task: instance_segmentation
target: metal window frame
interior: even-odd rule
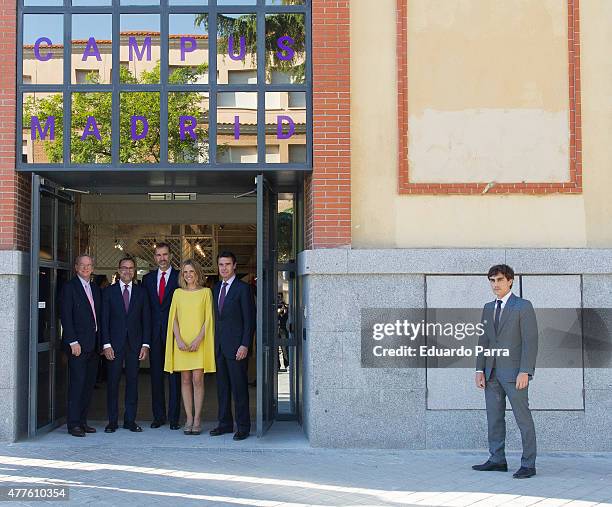
[[[21,154],[23,126],[23,94],[38,92],[54,92],[63,94],[64,113],[63,122],[63,160],[61,164],[41,163],[23,163],[19,157],[16,162],[17,171],[45,173],[49,171],[84,172],[103,172],[108,170],[155,171],[213,170],[234,171],[282,171],[311,172],[313,163],[312,86],[312,51],[311,0],[305,0],[304,5],[266,5],[264,0],[257,0],[256,5],[242,6],[217,6],[217,0],[209,0],[208,5],[196,6],[169,5],[169,0],[160,0],[160,5],[144,6],[121,5],[119,0],[112,0],[112,6],[71,6],[71,0],[63,0],[63,6],[24,6],[24,0],[19,0],[17,7],[17,63],[16,152]],[[169,15],[181,13],[208,13],[209,19],[216,19],[216,14],[257,14],[257,84],[245,85],[217,84],[217,62],[210,55],[217,55],[217,23],[209,24],[209,84],[168,85]],[[209,92],[209,163],[168,163],[168,92]],[[70,161],[71,96],[79,92],[112,92],[111,163],[75,164]],[[265,92],[306,92],[306,163],[267,163],[265,159]],[[160,163],[130,164],[119,162],[120,92],[148,91],[160,93]],[[112,84],[92,85],[71,83],[71,14],[112,14]],[[241,92],[258,92],[257,107],[257,141],[258,163],[217,163],[217,94],[223,92]],[[305,15],[306,39],[305,84],[269,84],[265,82],[265,14],[277,14],[298,13]],[[155,85],[119,84],[120,52],[120,14],[160,14],[160,83]],[[30,14],[63,14],[64,31],[63,66],[64,84],[23,84],[23,38],[24,16]]]

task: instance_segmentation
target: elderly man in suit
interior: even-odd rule
[[[509,356],[486,356],[479,354],[477,358],[475,383],[477,387],[485,390],[485,397],[488,428],[488,436],[490,457],[484,464],[472,466],[475,471],[508,471],[505,455],[505,439],[506,431],[505,422],[506,396],[510,401],[514,415],[521,434],[523,451],[521,461],[521,467],[512,476],[519,479],[533,477],[536,473],[535,463],[536,457],[536,437],[535,428],[528,402],[528,385],[534,374],[538,347],[538,331],[535,313],[531,302],[516,296],[511,291],[515,274],[511,267],[503,264],[492,266],[487,275],[497,299],[484,305],[482,318],[484,333],[479,339],[479,345],[487,349],[508,349]]]
[[[68,355],[69,378],[68,387],[67,429],[70,434],[76,437],[84,437],[86,433],[96,433],[95,429],[87,424],[87,414],[95,383],[98,363],[98,334],[101,317],[101,298],[100,289],[90,281],[94,265],[93,259],[88,255],[79,255],[75,261],[76,276],[63,285],[60,302],[60,316],[62,327],[62,342]]]
[[[107,406],[109,422],[105,429],[105,433],[114,433],[118,427],[118,393],[120,380],[124,363],[126,376],[124,421],[123,427],[133,432],[141,432],[142,428],[135,422],[138,398],[138,381],[139,361],[146,360],[150,343],[150,314],[148,297],[144,289],[133,283],[137,265],[132,257],[123,257],[119,263],[120,280],[105,290],[103,295],[102,332],[103,351],[108,361],[107,396]]]
[[[150,368],[153,420],[150,428],[158,428],[162,426],[169,420],[171,430],[178,430],[181,405],[181,380],[180,373],[167,374],[164,370],[166,339],[168,326],[169,312],[174,291],[178,286],[178,271],[172,268],[170,246],[166,243],[158,243],[155,248],[154,255],[158,268],[151,271],[143,277],[143,286],[148,294],[151,312],[151,335]],[[165,381],[168,377],[169,391],[168,410],[166,410]]]
[[[243,440],[249,436],[250,428],[249,393],[248,394],[247,355],[251,344],[255,321],[254,303],[250,287],[236,277],[236,258],[233,253],[225,251],[218,255],[218,267],[221,280],[215,285],[213,293],[215,320],[215,354],[217,370],[218,426],[209,432],[212,437],[232,432],[234,424],[231,408],[231,399],[233,395],[237,430],[233,437],[234,440]]]

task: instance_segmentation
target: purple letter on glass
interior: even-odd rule
[[[193,37],[181,37],[180,47],[181,57],[181,61],[185,61],[185,54],[188,52],[194,52],[197,47],[197,42],[195,38]],[[188,48],[186,45],[187,40],[188,41],[190,42],[190,46]]]
[[[33,115],[31,118],[31,140],[36,140],[37,131],[40,136],[40,140],[45,140],[48,132],[49,134],[49,138],[52,142],[55,138],[55,116],[48,116],[45,122],[44,129],[42,128],[38,117]]]
[[[197,125],[197,121],[196,117],[192,116],[179,116],[180,135],[180,139],[185,140],[186,138],[185,133],[187,132],[192,139],[195,140],[197,139],[195,132],[194,132]],[[191,123],[187,124],[187,122],[188,121]]]
[[[151,61],[151,37],[147,35],[144,39],[142,50],[139,49],[135,36],[129,36],[129,61],[134,61],[133,54],[134,52],[138,61],[142,61],[146,49],[146,61]]]
[[[277,115],[277,139],[288,139],[294,135],[295,131],[295,124],[291,118],[287,116],[283,115]],[[289,130],[286,135],[283,131],[283,121],[286,121],[289,125]]]
[[[87,121],[81,140],[85,140],[89,136],[93,135],[99,141],[101,141],[101,136],[94,116],[88,116]]]
[[[148,132],[149,126],[147,119],[143,116],[137,115],[131,115],[131,140],[139,140],[145,138]],[[138,122],[142,122],[143,128],[142,133],[138,134],[137,132]]]
[[[41,37],[36,40],[34,47],[34,54],[36,59],[40,61],[49,61],[52,57],[52,51],[48,51],[43,57],[40,53],[40,43],[45,42],[48,46],[52,46],[52,41],[47,37]]]
[[[285,44],[289,44],[293,45],[296,41],[294,39],[288,36],[283,36],[278,39],[277,44],[280,50],[275,54],[280,60],[287,61],[292,60],[295,54],[295,52],[293,48]],[[283,51],[287,53],[284,56]]]
[[[96,41],[94,37],[89,37],[88,41],[82,57],[82,61],[86,61],[89,56],[95,56],[98,61],[102,61],[101,57]]]
[[[234,37],[230,35],[228,42],[228,51],[229,57],[233,60],[239,61],[244,59],[246,54],[246,40],[244,36],[240,36],[239,40],[240,44],[240,51],[238,55],[235,54],[234,41]]]

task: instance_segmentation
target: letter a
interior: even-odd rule
[[[101,141],[101,136],[94,116],[88,116],[86,126],[82,135],[81,140],[85,140],[89,136],[93,135],[99,141]]]
[[[88,41],[82,57],[82,61],[86,61],[89,56],[95,56],[98,62],[102,60],[96,41],[94,37],[90,37]]]

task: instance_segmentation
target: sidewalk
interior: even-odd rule
[[[242,442],[234,442],[229,435],[214,438],[204,434],[195,438],[166,428],[134,434],[122,429],[112,435],[102,433],[103,425],[97,425],[98,433],[80,439],[68,436],[63,428],[38,439],[14,444],[0,444],[0,485],[66,485],[70,487],[70,502],[46,502],[52,505],[154,505],[285,506],[310,505],[380,505],[493,506],[498,505],[579,506],[612,504],[612,454],[544,453],[538,457],[538,476],[527,480],[512,479],[512,473],[519,465],[520,456],[515,452],[508,455],[511,472],[473,472],[470,465],[486,460],[486,452],[465,451],[336,450],[311,448],[298,427],[291,423],[275,423],[265,439],[252,437]],[[9,505],[43,505],[41,501],[26,503],[13,502]]]

